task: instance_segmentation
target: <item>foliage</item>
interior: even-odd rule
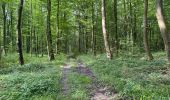
[[[39,98],[47,98],[43,100],[50,99],[55,99],[59,95],[61,91],[60,89],[61,87],[59,83],[60,77],[61,77],[59,68],[60,64],[57,65],[53,63],[38,63],[37,62],[33,63],[26,64],[23,66],[19,66],[14,64],[10,65],[10,67],[1,68],[0,71],[0,99],[11,100],[34,100],[39,100]],[[8,57],[11,59],[5,58],[7,62],[8,61],[12,59],[12,58]],[[59,59],[60,63],[62,59]]]
[[[61,76],[60,66],[66,64],[64,63],[70,61],[69,65],[73,67],[77,66],[77,59],[72,59],[66,54],[74,57],[70,57],[75,58],[81,54],[78,58],[81,61],[92,67],[96,75],[101,82],[112,87],[115,91],[119,92],[122,98],[148,98],[152,97],[156,98],[163,97],[169,97],[170,83],[170,79],[169,77],[170,73],[169,62],[166,61],[165,57],[165,53],[157,51],[166,49],[161,35],[155,15],[155,0],[148,0],[148,16],[147,35],[149,47],[154,53],[154,61],[147,61],[144,52],[145,45],[143,41],[144,37],[142,33],[144,28],[143,21],[144,8],[143,1],[139,0],[106,0],[106,28],[108,36],[109,48],[115,54],[112,61],[107,60],[104,54],[105,50],[103,40],[102,29],[101,0],[50,0],[51,4],[46,1],[48,0],[23,0],[24,2],[22,16],[21,28],[22,36],[19,36],[21,40],[24,57],[25,65],[21,66],[18,65],[18,56],[16,48],[16,42],[17,38],[15,34],[17,30],[16,25],[17,25],[18,15],[19,0],[0,0],[0,26],[0,91],[0,99],[16,100],[39,99],[44,100],[59,99],[89,99],[89,95],[86,88],[87,85],[91,84],[91,80],[87,77],[76,73],[71,73],[69,76],[69,84],[72,88],[68,97],[63,96],[60,90],[62,84],[58,84]],[[167,27],[170,27],[170,20],[169,7],[170,1],[164,0],[163,3],[163,8]],[[49,62],[48,57],[50,53],[54,53],[56,60]],[[51,13],[47,19],[47,5],[51,6]],[[51,34],[46,36],[49,30]],[[50,30],[46,27],[50,25]],[[47,37],[52,37],[52,39],[48,39]],[[47,52],[49,48],[51,52]],[[50,42],[51,46],[48,46]]]
[[[73,73],[75,72],[71,73],[70,72],[68,79],[68,85],[71,87],[69,91],[69,95],[68,96],[69,100],[78,100],[76,99],[81,100],[89,100],[89,96],[87,88],[88,84],[89,86],[91,82],[91,79],[89,77],[82,75],[81,75],[77,73]]]
[[[95,58],[90,57],[86,60],[87,56],[81,56],[82,59],[88,63],[88,66],[92,67],[92,68],[95,72],[96,75],[100,81],[105,83],[107,85],[112,86],[113,89],[119,93],[124,97],[128,96],[129,97],[134,97],[138,98],[142,97],[146,98],[155,97],[155,98],[162,97],[168,98],[170,94],[169,89],[170,91],[170,83],[169,74],[170,70],[166,60],[161,58],[165,55],[165,54],[161,52],[157,53],[153,53],[156,59],[152,61],[149,62],[142,58],[142,56],[133,57],[127,56],[122,56],[109,61],[103,55],[99,55]],[[92,58],[91,59],[91,60],[88,59]]]

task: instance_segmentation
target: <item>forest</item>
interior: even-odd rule
[[[0,0],[0,100],[169,100],[170,98],[170,35],[169,37],[170,29],[170,0]]]

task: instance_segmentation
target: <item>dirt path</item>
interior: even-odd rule
[[[64,96],[68,95],[69,91],[68,80],[68,75],[71,71],[71,69],[70,65],[66,64],[62,66],[62,77],[61,84],[63,85],[62,89],[63,93],[63,95],[66,95]]]
[[[109,88],[110,87],[103,86],[98,82],[95,76],[92,71],[93,70],[91,70],[82,63],[78,62],[78,64],[76,68],[76,72],[80,74],[82,74],[91,78],[92,79],[92,83],[88,90],[90,89],[91,93],[90,92],[91,96],[91,100],[115,100],[117,96],[118,95]]]
[[[117,96],[117,94],[115,93],[108,87],[101,85],[100,82],[98,82],[95,76],[92,71],[93,70],[91,70],[82,63],[80,62],[79,61],[76,68],[75,66],[74,72],[76,72],[80,74],[84,75],[92,79],[92,84],[89,86],[87,86],[87,89],[90,93],[90,100],[117,100],[115,99]],[[70,86],[68,84],[68,77],[69,73],[71,73],[73,71],[69,64],[66,64],[62,66],[62,77],[61,84],[63,85],[62,89],[63,91],[63,95],[67,96],[69,93],[69,88]]]

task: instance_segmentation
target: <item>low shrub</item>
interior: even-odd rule
[[[56,67],[56,66],[37,64],[29,64],[27,65],[21,66],[14,68],[12,68],[8,69],[8,68],[1,70],[1,72],[5,72],[6,70],[6,74],[3,73],[0,77],[0,89],[3,91],[0,91],[0,99],[5,100],[29,100],[38,96],[42,97],[43,96],[47,96],[52,98],[55,99],[58,93],[59,91],[60,93],[60,86],[59,82],[60,78],[59,68]],[[9,73],[8,71],[9,69]],[[12,69],[12,73],[11,71]]]
[[[135,57],[131,56],[127,56],[127,55],[115,58],[113,60],[109,60],[104,56],[106,55],[99,55],[95,58],[89,57],[88,60],[84,60],[93,70],[100,81],[105,83],[106,85],[110,85],[116,91],[123,97],[131,97],[129,98],[136,97],[140,97],[138,98],[144,97],[146,98],[153,97],[157,96],[158,97],[168,98],[170,95],[170,77],[170,69],[167,64],[167,60],[163,59],[164,54],[160,53],[155,53],[154,55],[155,59],[152,61],[147,61],[143,59],[140,58],[143,56]],[[86,59],[87,55],[85,56],[81,56],[82,59]]]

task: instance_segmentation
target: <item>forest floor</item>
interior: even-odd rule
[[[49,62],[47,56],[40,57],[33,55],[24,54],[26,64],[22,66],[18,65],[16,58],[17,54],[10,54],[3,58],[0,62],[0,100],[118,100],[169,100],[170,96],[170,65],[166,58],[166,54],[163,52],[152,53],[155,59],[152,61],[147,61],[141,52],[141,54],[129,54],[125,53],[119,54],[119,57],[115,57],[111,60],[106,59],[105,54],[100,54],[96,56],[88,55],[81,55],[74,59],[67,60],[66,54],[57,55],[55,61]]]
[[[69,87],[68,79],[68,75],[71,73],[75,72],[79,74],[87,77],[91,79],[91,83],[86,86],[86,91],[87,89],[90,94],[90,96],[88,98],[91,100],[115,100],[116,96],[117,96],[116,92],[115,92],[109,87],[107,87],[99,83],[99,82],[96,78],[92,70],[89,68],[79,60],[77,63],[76,67],[71,67],[70,62],[68,62],[62,66],[62,77],[61,81],[62,85],[63,95],[67,96],[68,94],[69,96],[69,89],[72,87]],[[78,83],[77,85],[79,85]]]

